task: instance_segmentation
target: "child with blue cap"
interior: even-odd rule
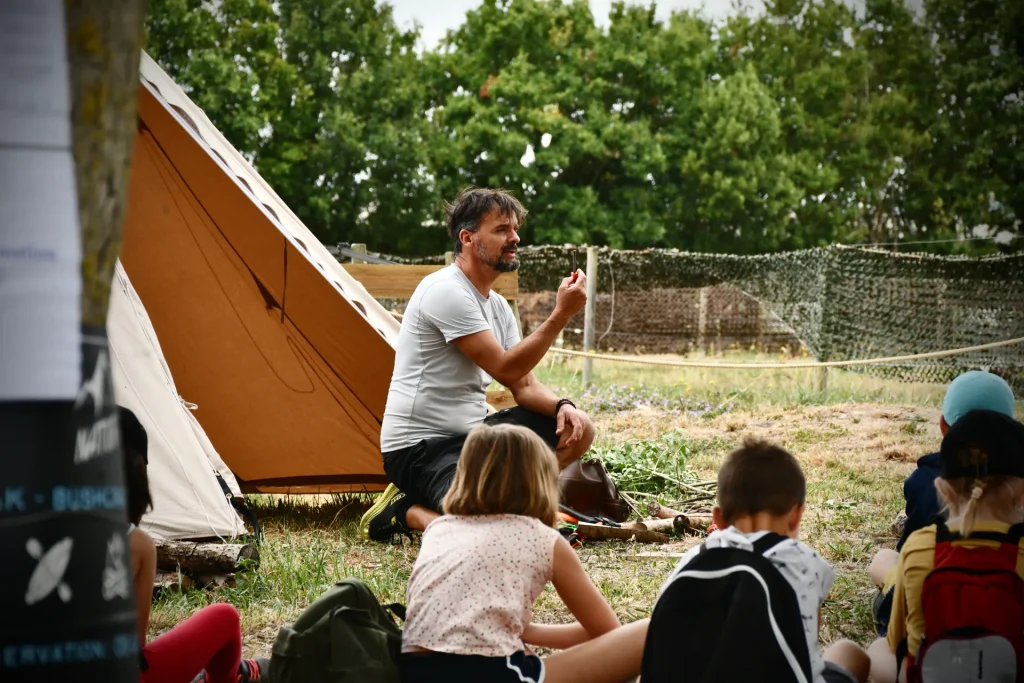
[[[922,456],[917,462],[917,467],[904,482],[904,495],[906,502],[906,519],[902,533],[895,550],[882,549],[874,556],[870,569],[871,578],[879,590],[872,607],[879,636],[885,636],[887,631],[899,552],[912,533],[933,523],[941,509],[934,481],[939,477],[939,452]],[[988,410],[1014,418],[1015,397],[1008,383],[999,376],[987,371],[975,370],[958,375],[948,386],[943,402],[939,425],[943,438],[960,418],[974,410]]]

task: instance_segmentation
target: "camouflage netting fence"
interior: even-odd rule
[[[792,331],[764,309],[759,302],[729,283],[702,288],[657,288],[635,291],[599,291],[595,303],[595,347],[598,352],[616,352],[636,354],[687,354],[698,350],[713,354],[720,351],[741,349],[777,352],[782,348],[794,354],[800,351],[802,344]],[[555,304],[555,293],[521,293],[519,304],[524,333],[529,333],[547,318]],[[581,312],[568,325],[564,334],[564,348],[582,349],[584,316]]]
[[[689,253],[670,250],[599,250],[596,338],[602,338],[600,349],[633,352],[687,351],[699,344],[750,345],[753,340],[790,346],[795,336],[820,362],[908,355],[961,348],[1024,337],[1024,253],[979,259],[896,253],[870,248],[834,246],[825,248],[756,256]],[[987,368],[1005,377],[1018,392],[1024,392],[1024,345],[1013,345],[955,356],[857,367],[858,372],[900,380],[945,383],[966,369]],[[574,264],[585,269],[586,249],[547,246],[520,249],[520,290],[523,294],[523,323],[528,329],[536,316],[545,316],[553,304],[551,293]],[[569,327],[578,331],[584,326],[580,315]],[[443,255],[415,262],[443,263]],[[567,342],[582,340],[570,331]]]

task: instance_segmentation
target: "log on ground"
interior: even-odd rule
[[[681,534],[691,528],[690,523],[686,516],[678,515],[673,518],[646,520],[643,523],[647,530],[672,534]]]
[[[235,574],[195,574],[192,578],[196,587],[206,590],[217,588],[233,587],[236,585]]]
[[[259,553],[255,545],[249,544],[233,544],[199,543],[176,541],[167,541],[157,546],[157,568],[168,571],[181,571],[189,573],[216,574],[230,574],[250,567],[254,568],[259,565]]]
[[[581,522],[577,526],[577,532],[586,539],[595,540],[627,540],[634,539],[639,542],[650,543],[668,543],[669,537],[665,534],[638,528],[610,527],[610,526],[590,524]]]
[[[708,513],[685,513],[677,516],[674,521],[678,528],[680,527],[691,530],[707,530],[711,525],[713,521],[712,514]]]
[[[157,571],[154,578],[153,591],[155,596],[158,592],[167,591],[184,592],[193,586],[193,581],[190,576],[174,571]]]
[[[646,505],[648,515],[655,518],[664,519],[672,519],[678,516],[682,513],[667,507],[663,506],[656,500],[649,500]]]

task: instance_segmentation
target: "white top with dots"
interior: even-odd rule
[[[421,649],[456,654],[495,656],[507,656],[523,649],[521,635],[532,619],[532,605],[552,577],[554,548],[559,532],[535,518],[515,515],[492,515],[470,516],[445,515],[434,520],[425,530],[420,551],[409,581],[407,592],[408,610],[403,632],[402,651],[407,652]]]

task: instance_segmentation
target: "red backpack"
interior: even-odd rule
[[[937,523],[934,568],[925,579],[922,592],[922,604],[926,628],[917,656],[907,655],[908,683],[964,683],[984,681],[988,683],[1024,683],[1024,673],[1017,664],[1024,661],[1024,584],[1017,572],[1020,539],[1024,536],[1024,524],[1014,525],[1008,533],[974,532],[966,538],[999,542],[999,547],[966,547],[952,543],[964,537],[951,531],[941,521]]]

